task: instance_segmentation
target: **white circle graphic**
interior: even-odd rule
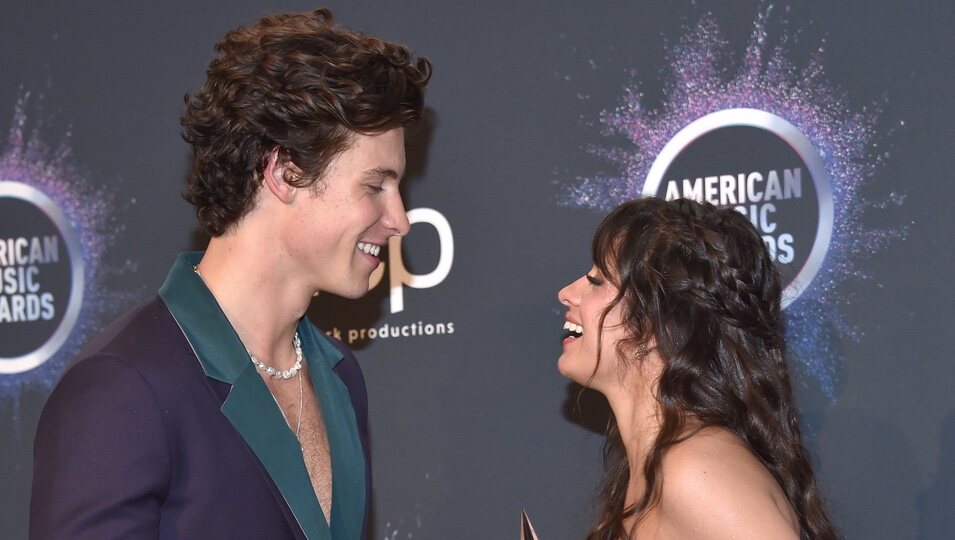
[[[697,119],[678,132],[664,147],[652,165],[643,188],[642,197],[656,196],[665,174],[672,162],[683,150],[700,137],[717,129],[736,126],[761,128],[774,134],[787,143],[800,156],[811,174],[817,197],[819,220],[815,239],[807,260],[783,292],[782,304],[784,308],[790,304],[807,289],[822,265],[830,244],[833,224],[833,197],[830,183],[821,157],[805,135],[787,120],[773,114],[756,109],[739,108],[718,111]]]
[[[8,374],[24,372],[39,366],[55,354],[68,338],[77,321],[82,303],[85,284],[84,279],[84,267],[79,248],[79,243],[68,220],[54,201],[42,192],[27,184],[11,181],[0,181],[0,198],[15,198],[35,205],[54,223],[63,239],[70,257],[72,285],[70,295],[64,315],[56,329],[44,343],[31,352],[15,357],[0,357],[0,374]]]

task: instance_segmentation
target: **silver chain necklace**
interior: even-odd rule
[[[304,401],[303,378],[302,374],[298,372],[299,388],[299,408],[296,428],[295,431],[295,437],[299,440],[300,446],[302,445],[300,437],[300,431],[302,423],[302,419],[304,410]],[[277,405],[279,405],[279,409],[287,425],[291,428],[291,424],[282,407],[276,400]]]
[[[303,376],[301,370],[303,363],[303,354],[300,339],[297,331],[293,337],[293,345],[296,357],[296,362],[289,370],[277,370],[267,365],[255,358],[253,354],[247,348],[247,353],[258,371],[265,373],[275,379],[287,380],[298,375],[299,385],[299,408],[295,435],[301,446],[300,432],[304,408]],[[291,424],[280,404],[279,409],[286,423],[291,429]]]
[[[295,352],[296,360],[295,364],[288,370],[277,370],[265,364],[256,358],[247,347],[246,350],[252,362],[258,371],[263,372],[275,379],[279,379],[286,380],[298,375],[299,385],[299,409],[295,434],[301,445],[300,432],[304,408],[304,398],[303,377],[300,371],[303,364],[303,355],[301,343],[297,330],[293,337],[293,347]],[[279,409],[286,423],[292,428],[283,408],[279,405]],[[193,270],[198,277],[204,281],[204,279],[198,268],[198,265],[194,265]]]
[[[301,372],[303,356],[300,339],[297,331],[293,338],[293,346],[295,350],[296,358],[295,364],[289,370],[277,370],[264,364],[264,363],[255,358],[253,354],[247,348],[247,353],[258,371],[263,372],[276,379],[290,379],[298,374],[299,386],[299,409],[295,434],[301,445],[300,435],[304,404],[303,376]],[[291,424],[283,409],[280,404],[279,408],[285,421],[291,429]]]

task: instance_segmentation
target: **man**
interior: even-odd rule
[[[262,538],[355,539],[366,538],[370,496],[365,387],[357,362],[344,345],[326,338],[303,317],[311,299],[319,290],[354,298],[364,294],[388,237],[406,234],[410,228],[397,187],[405,168],[403,127],[420,116],[431,63],[413,58],[405,47],[336,27],[327,9],[308,13],[271,16],[225,35],[208,70],[206,84],[188,100],[183,120],[184,137],[194,148],[196,163],[186,195],[212,238],[205,253],[180,255],[157,297],[124,316],[91,343],[55,389],[43,411],[36,440],[30,538]]]

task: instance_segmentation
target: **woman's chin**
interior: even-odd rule
[[[577,361],[565,354],[558,359],[557,366],[558,372],[564,377],[584,386],[588,386],[589,379],[591,379],[592,370],[592,366],[588,369],[583,366]]]

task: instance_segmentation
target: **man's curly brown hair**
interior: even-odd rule
[[[297,187],[308,187],[320,180],[333,158],[353,145],[355,134],[375,134],[406,125],[420,118],[423,107],[423,90],[431,75],[431,65],[426,57],[413,58],[407,47],[361,34],[335,25],[330,10],[320,9],[310,12],[266,16],[255,24],[229,31],[216,46],[216,55],[208,67],[206,83],[192,96],[186,95],[186,109],[182,117],[183,138],[194,147],[195,165],[184,197],[196,207],[199,221],[208,234],[219,236],[251,210],[269,153],[278,147],[281,158],[290,160],[303,174],[285,181]]]

